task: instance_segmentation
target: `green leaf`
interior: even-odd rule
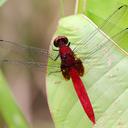
[[[97,1],[93,0],[87,0],[86,7],[86,9],[87,13],[86,13],[88,17],[94,21],[95,23],[100,25],[103,21],[101,20],[104,20],[118,8],[123,5],[126,4],[128,4],[128,1],[126,0],[95,0]],[[126,27],[128,22],[124,21],[125,24],[123,25]]]
[[[9,128],[29,128],[29,127],[26,120],[25,119],[20,110],[17,104],[16,104],[12,95],[9,88],[8,87],[6,82],[4,78],[3,77],[2,73],[0,71],[0,115],[4,121],[5,123],[8,127]]]
[[[8,0],[0,0],[0,6],[1,6]]]
[[[128,125],[128,101],[127,103],[128,95],[128,67],[127,69],[128,61],[128,56],[111,40],[104,33],[100,31],[96,31],[96,25],[89,20],[86,16],[82,15],[77,15],[73,16],[66,17],[60,20],[58,28],[56,32],[56,36],[59,35],[66,35],[71,43],[71,48],[77,47],[78,48],[75,54],[79,55],[83,62],[85,69],[85,75],[81,78],[86,88],[92,104],[95,112],[96,122],[95,128],[121,128],[119,127],[126,128]],[[82,107],[76,94],[71,80],[67,81],[62,76],[61,72],[59,72],[60,60],[54,61],[49,58],[49,65],[48,69],[47,84],[47,90],[48,102],[50,109],[51,114],[55,123],[55,128],[92,128],[92,124],[88,118]],[[55,56],[59,53],[55,51],[51,51],[51,57]],[[90,34],[95,31],[95,36],[88,38]],[[96,52],[90,52],[94,50]],[[84,46],[80,44],[84,44],[85,48]]]
[[[94,22],[99,26],[105,21],[107,17],[111,15],[116,9],[125,4],[127,4],[128,6],[128,0],[87,0],[86,7],[86,13],[83,14],[85,14]],[[117,22],[114,22],[113,25],[114,25],[119,28],[115,31],[117,32],[122,30],[123,29],[128,27],[128,8],[127,10],[127,15],[124,15],[124,18],[123,16],[118,19],[117,18]],[[127,42],[125,43],[121,43],[117,44],[125,50],[128,51],[128,44]],[[120,20],[121,18],[121,20],[120,24],[118,24],[116,23]],[[107,34],[109,34],[108,32]]]
[[[86,15],[94,22],[99,26],[101,26],[103,23],[107,18],[108,17],[118,8],[123,5],[128,4],[128,1],[126,0],[87,0],[85,5],[85,1],[83,0],[77,0],[76,5],[76,12],[78,13],[82,13]],[[116,33],[122,30],[123,29],[128,27],[128,8],[127,10],[127,14],[123,15],[122,13],[122,17],[118,18],[111,23],[113,24],[109,27],[113,27],[116,28],[115,33]],[[118,42],[118,45],[124,49],[124,50],[128,52],[128,45],[127,41],[125,42],[121,42],[123,43]],[[108,35],[110,35],[110,33],[104,30],[104,32]],[[116,23],[119,21],[120,21],[120,23]],[[121,22],[120,20],[121,18]]]

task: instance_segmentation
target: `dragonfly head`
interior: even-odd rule
[[[61,47],[59,46],[66,45],[68,42],[68,38],[64,36],[57,36],[54,41],[54,46],[57,47]]]

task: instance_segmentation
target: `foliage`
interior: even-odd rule
[[[96,30],[96,25],[89,20],[86,16],[82,15],[75,15],[73,16],[65,17],[59,21],[59,25],[57,30],[56,35],[64,35],[68,37],[71,44],[71,48],[78,47],[78,49],[75,53],[79,55],[84,63],[85,71],[85,75],[81,78],[84,83],[92,103],[95,112],[96,118],[96,124],[93,128],[114,128],[127,127],[128,125],[127,119],[128,111],[127,112],[128,104],[127,102],[128,96],[127,90],[128,86],[128,67],[127,69],[128,62],[128,58],[126,54],[111,40],[101,31],[96,31],[95,36],[88,38],[90,34]],[[73,85],[71,81],[65,81],[62,76],[61,72],[57,73],[50,73],[53,68],[49,67],[48,70],[47,85],[47,89],[48,101],[50,109],[56,128],[80,128],[84,127],[88,128],[92,128],[92,124],[83,110],[74,90]],[[49,64],[56,65],[60,66],[60,60],[54,62],[49,59]],[[51,54],[52,56],[56,56],[58,52],[52,51]],[[84,47],[81,47],[81,44],[84,44]],[[95,51],[94,53],[90,51]]]
[[[77,14],[78,13],[82,13],[86,15],[95,23],[99,26],[103,25],[102,24],[107,18],[109,16],[118,8],[123,5],[128,5],[128,1],[126,0],[87,0],[85,4],[84,0],[78,0],[78,5],[75,6],[78,8]],[[123,29],[128,27],[128,8],[126,11],[127,14],[115,20],[117,20],[116,22],[114,19],[113,24],[112,22],[114,28],[118,28],[117,29],[115,32],[117,33]],[[126,40],[124,43],[116,42],[121,47],[125,50],[128,51],[128,44]],[[116,23],[121,19],[120,24]],[[109,33],[105,31],[107,35],[109,35]],[[81,5],[83,6],[78,6]]]
[[[0,6],[1,6],[8,0],[0,0]]]

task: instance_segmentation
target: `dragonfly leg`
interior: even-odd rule
[[[62,71],[58,70],[60,71],[54,71],[47,74],[50,75],[53,73],[60,73]]]
[[[71,43],[70,42],[66,45],[69,46],[70,46]]]
[[[54,61],[55,61],[59,58],[59,53],[55,59],[54,58],[50,58]],[[52,46],[52,50],[55,51],[60,51],[58,49],[54,49]]]
[[[51,49],[54,51],[60,51],[57,49]]]
[[[55,59],[51,57],[50,58],[51,60],[56,61],[59,57],[59,53]],[[52,46],[52,50],[55,51],[60,51],[58,49],[54,49]]]
[[[59,57],[59,53],[55,59],[53,57],[49,57],[52,61],[56,61]]]
[[[60,51],[58,49],[54,49],[52,45],[52,50],[55,51]]]
[[[55,62],[59,57],[60,55],[58,54],[54,60]]]

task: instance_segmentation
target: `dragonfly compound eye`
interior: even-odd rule
[[[63,42],[66,44],[68,43],[68,38],[64,36],[65,37],[62,37]]]
[[[59,47],[59,43],[55,40],[54,41],[54,45],[55,47]]]
[[[59,36],[55,38],[54,42],[54,46],[57,47],[61,46],[61,45],[69,43],[68,42],[68,38],[64,36]]]

